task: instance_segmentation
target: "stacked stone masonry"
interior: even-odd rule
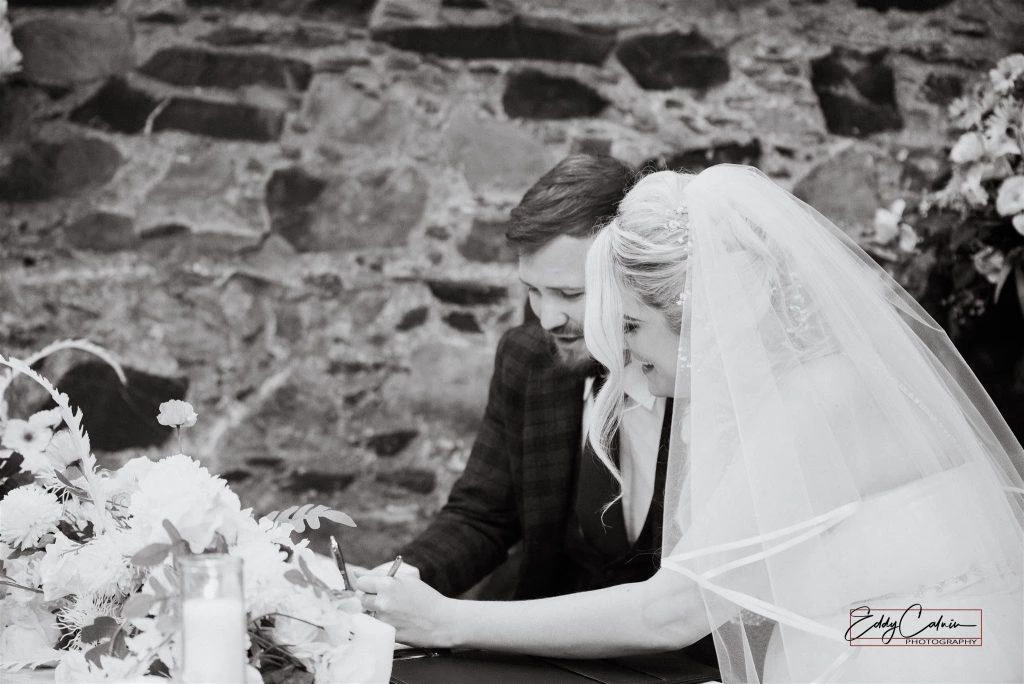
[[[533,181],[564,155],[577,151],[612,154],[638,166],[698,169],[718,161],[757,165],[855,233],[870,221],[876,207],[931,186],[945,173],[946,105],[1004,54],[1024,50],[1024,7],[1016,0],[768,0],[668,2],[648,0],[9,0],[15,41],[25,58],[22,74],[0,85],[0,352],[17,356],[61,338],[85,337],[110,349],[130,369],[127,389],[94,361],[74,353],[51,360],[43,370],[79,403],[106,462],[169,452],[175,445],[152,417],[163,398],[185,397],[197,407],[201,422],[183,436],[186,450],[232,481],[246,504],[263,511],[301,500],[332,504],[352,514],[361,527],[343,533],[351,561],[376,563],[418,530],[440,505],[465,463],[484,404],[495,344],[503,331],[522,320],[524,296],[503,234],[509,211]],[[42,400],[19,386],[26,408]]]

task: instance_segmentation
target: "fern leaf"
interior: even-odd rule
[[[85,339],[68,339],[56,341],[50,344],[23,360],[26,365],[30,367],[56,352],[71,349],[84,351],[98,357],[110,366],[123,384],[127,385],[127,378],[120,364],[107,350]],[[15,377],[15,373],[11,371],[0,372],[0,421],[6,419],[7,415],[6,405],[3,398],[8,387]]]
[[[344,513],[320,504],[305,504],[301,506],[291,506],[281,511],[272,511],[262,518],[278,523],[291,525],[295,531],[301,533],[308,527],[315,530],[319,529],[321,519],[326,519],[334,522],[352,527],[357,526],[351,517]]]
[[[67,426],[72,436],[77,442],[77,449],[86,486],[86,490],[94,502],[104,502],[103,497],[97,495],[102,491],[96,486],[96,458],[92,455],[89,437],[82,424],[83,416],[81,410],[72,408],[68,397],[23,361],[12,358],[5,358],[0,354],[0,365],[5,366],[13,371],[27,376],[45,389],[58,407],[61,417]],[[105,512],[102,505],[96,505],[99,512],[98,524],[105,529],[106,525]]]

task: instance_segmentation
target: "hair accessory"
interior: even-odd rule
[[[685,206],[681,205],[672,210],[673,217],[666,222],[667,227],[673,231],[679,231],[679,235],[676,237],[675,241],[681,244],[689,243],[690,235],[688,216],[688,211]]]

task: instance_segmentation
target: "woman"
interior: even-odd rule
[[[554,655],[594,656],[681,647],[712,631],[724,681],[1023,681],[1022,558],[1024,542],[1020,446],[945,334],[917,304],[834,225],[752,168],[722,164],[694,176],[663,171],[643,178],[622,201],[616,220],[598,236],[587,260],[586,338],[592,353],[608,370],[590,430],[597,454],[617,477],[607,449],[622,410],[622,379],[627,359],[642,366],[653,394],[675,397],[660,571],[647,582],[538,601],[499,603],[450,601],[411,580],[364,579],[369,604],[399,627],[399,640],[432,645],[464,645]],[[907,639],[966,637],[980,619],[985,641],[940,648],[914,648]],[[887,634],[881,609],[902,625]]]

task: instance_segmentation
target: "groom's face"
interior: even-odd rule
[[[530,306],[539,319],[540,324],[549,334],[559,359],[563,365],[570,367],[581,367],[592,362],[583,338],[583,331],[585,266],[587,251],[593,241],[593,237],[580,238],[569,236],[559,236],[531,253],[522,253],[519,258],[519,277],[528,289]]]

